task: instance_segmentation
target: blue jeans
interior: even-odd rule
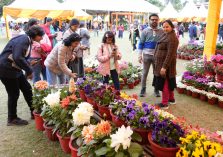
[[[32,66],[33,74],[33,83],[37,82],[37,81],[41,80],[40,74],[42,73],[43,79],[44,80],[46,80],[46,68],[41,65],[41,62],[40,62],[36,63],[36,64]]]
[[[65,84],[65,75],[63,74],[59,74],[61,75],[56,74],[50,70],[51,69],[46,68],[47,81],[49,85],[56,85],[57,83],[57,77],[59,81],[59,84]]]

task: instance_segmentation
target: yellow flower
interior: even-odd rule
[[[214,149],[210,149],[208,152],[208,157],[214,157],[217,153],[218,152]]]
[[[206,141],[202,143],[204,144],[204,150],[207,151],[212,148],[211,146],[211,142],[210,141]]]
[[[189,134],[191,135],[187,135],[186,138],[188,140],[189,140],[193,139],[193,135]]]
[[[200,140],[206,140],[207,136],[206,138],[206,135],[202,134],[200,137]]]
[[[180,137],[180,140],[182,144],[186,144],[190,143],[190,140],[189,139]]]
[[[186,149],[181,147],[179,151],[177,152],[176,157],[188,157],[188,152],[185,150]]]
[[[198,138],[199,134],[198,132],[193,130],[192,133],[191,133],[194,139]]]
[[[217,143],[213,143],[213,148],[219,153],[223,153],[223,151],[221,145]]]
[[[193,150],[192,157],[204,157],[204,154],[203,149],[199,149],[197,147],[194,152]]]
[[[200,140],[196,140],[195,144],[197,148],[201,148],[202,146],[202,144]]]

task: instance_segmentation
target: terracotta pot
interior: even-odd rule
[[[121,118],[120,120],[119,117],[113,114],[111,110],[110,109],[111,118],[112,116],[112,121],[115,125],[117,127],[121,127],[122,125],[126,126],[125,120],[124,122]]]
[[[86,96],[87,102],[91,104],[95,110],[98,110],[97,104],[96,103],[92,97],[88,96]]]
[[[127,78],[123,78],[125,85],[127,84]]]
[[[78,147],[77,149],[74,145],[73,147],[73,144],[72,144],[74,140],[72,140],[70,139],[69,143],[69,147],[71,151],[71,157],[80,157],[76,154],[78,154]]]
[[[207,101],[207,96],[203,94],[200,94],[200,100],[205,101]]]
[[[178,57],[180,60],[182,56],[180,55]]]
[[[217,104],[218,99],[216,98],[208,98],[208,103],[211,105]]]
[[[55,132],[53,135],[53,127],[51,126],[47,126],[47,125],[45,121],[44,126],[46,133],[47,136],[50,141],[57,141],[58,139]]]
[[[132,130],[137,133],[142,137],[142,141],[138,143],[142,144],[140,145],[145,145],[149,143],[148,138],[148,134],[151,133],[151,130],[150,130],[139,128],[135,129]]]
[[[139,85],[138,84],[137,80],[135,80],[134,85],[135,86]]]
[[[83,101],[87,101],[87,98],[86,98],[84,90],[81,90],[79,91],[80,97]]]
[[[71,148],[70,150],[69,145],[70,137],[63,137],[62,139],[62,135],[61,137],[58,130],[56,134],[59,140],[60,144],[60,145],[62,149],[65,153],[70,154],[71,152]]]
[[[193,93],[189,90],[187,90],[186,94],[189,96],[193,95],[191,94]]]
[[[174,148],[168,148],[162,147],[155,143],[155,141],[154,143],[152,139],[151,132],[148,136],[149,144],[150,142],[151,147],[154,157],[175,157],[177,152],[178,152],[179,148],[180,147]]]
[[[195,98],[199,98],[200,95],[198,94],[200,93],[192,92],[192,97]]]
[[[217,74],[216,76],[217,76],[216,78],[217,82],[218,82],[222,83],[223,81],[223,75],[221,75]]]
[[[218,106],[221,108],[223,108],[223,101],[218,100]]]
[[[134,83],[128,83],[128,87],[129,89],[133,89],[134,87]]]
[[[124,83],[120,83],[120,89],[122,90],[125,84]]]
[[[181,88],[177,87],[177,90],[179,94],[184,94],[185,89],[183,88]]]
[[[41,115],[33,111],[34,116],[35,120],[35,125],[37,130],[40,131],[44,131],[45,130],[43,126],[44,122],[42,117],[40,116]]]
[[[110,112],[109,107],[99,106],[101,105],[97,104],[99,113],[100,113],[101,117],[104,117],[104,115],[107,120],[111,120],[112,118],[110,114]]]

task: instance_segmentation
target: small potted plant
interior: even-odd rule
[[[89,85],[89,82],[90,78],[82,77],[84,78],[78,78],[76,82],[77,88],[78,86],[80,98],[84,101],[87,101],[87,99],[85,95],[84,88],[88,83]]]
[[[121,91],[125,85],[125,83],[123,79],[121,78],[119,78],[120,86]]]
[[[223,64],[217,64],[215,68],[215,71],[217,75],[216,76],[216,80],[219,82],[223,82]]]
[[[127,82],[129,89],[133,89],[134,87],[134,82],[135,82],[134,78],[131,77],[127,79]]]
[[[180,144],[180,138],[183,137],[184,137],[185,133],[183,129],[177,124],[173,123],[172,121],[168,119],[164,119],[163,121],[156,121],[154,129],[152,133],[153,134],[149,134],[148,138],[151,145],[151,148],[155,157],[175,157],[177,152],[179,149],[178,144]]]
[[[50,93],[50,89],[48,87],[48,83],[45,81],[39,81],[34,84],[33,94],[32,105],[32,106],[34,110],[33,109],[33,114],[35,119],[36,129],[40,131],[43,131],[44,130],[43,123],[44,123],[42,117],[40,116],[42,109],[42,108],[44,104],[44,99],[43,101],[44,97],[45,97]]]

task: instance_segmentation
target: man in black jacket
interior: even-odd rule
[[[20,119],[17,115],[17,101],[19,97],[20,90],[21,90],[29,107],[30,107],[31,112],[31,116],[33,111],[32,106],[32,88],[30,84],[28,83],[27,78],[30,79],[32,78],[32,70],[30,66],[30,64],[27,60],[30,54],[32,43],[32,41],[36,41],[39,42],[44,34],[44,30],[39,26],[33,26],[23,35],[21,35],[11,39],[7,44],[0,55],[0,79],[1,81],[4,85],[6,89],[8,96],[8,121],[7,125],[9,126],[14,125],[27,125],[28,121]],[[23,74],[23,70],[25,71],[25,75]]]

